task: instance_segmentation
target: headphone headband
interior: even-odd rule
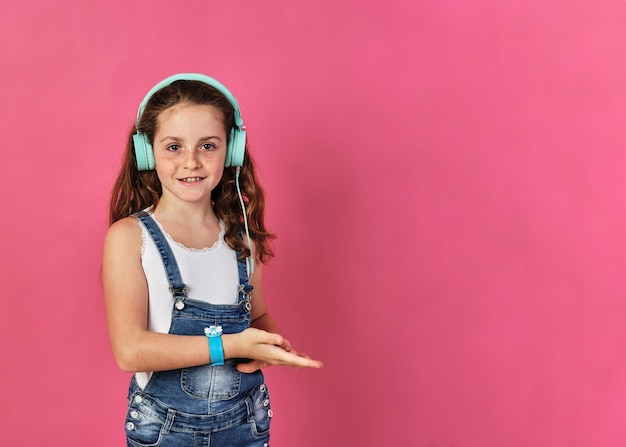
[[[243,128],[243,121],[238,103],[234,95],[219,81],[209,76],[197,73],[180,73],[168,77],[158,83],[153,87],[149,91],[141,102],[137,114],[136,123],[136,127],[138,127],[139,121],[148,102],[153,95],[164,87],[168,86],[177,81],[182,80],[200,81],[216,89],[225,96],[234,109],[234,113],[235,125],[239,128]]]
[[[227,99],[234,109],[234,116],[235,126],[231,129],[225,162],[225,167],[236,166],[242,166],[245,150],[246,133],[239,106],[237,101],[233,94],[220,82],[215,79],[203,74],[195,73],[181,73],[170,76],[161,81],[151,88],[141,102],[138,110],[135,124],[136,132],[133,136],[134,147],[137,162],[138,170],[153,170],[155,167],[153,149],[145,134],[139,130],[139,122],[147,104],[152,96],[161,89],[179,80],[200,81],[216,89]]]

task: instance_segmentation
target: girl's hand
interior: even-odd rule
[[[274,334],[261,330],[253,328],[249,328],[238,334],[224,335],[225,350],[227,348],[226,343],[226,337],[232,337],[234,346],[231,346],[237,354],[236,357],[247,358],[253,359],[248,363],[242,363],[237,366],[238,370],[243,373],[251,373],[259,369],[273,365],[278,365],[295,367],[300,368],[320,368],[324,365],[319,361],[313,360],[309,357],[294,350],[289,342],[285,338],[278,334]]]

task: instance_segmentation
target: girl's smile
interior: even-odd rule
[[[179,179],[182,181],[186,183],[193,183],[198,182],[204,179],[203,177],[194,177],[192,178],[187,178]]]

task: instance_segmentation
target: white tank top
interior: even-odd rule
[[[187,287],[187,298],[214,304],[233,304],[237,303],[239,281],[236,252],[224,243],[225,224],[220,221],[220,231],[218,239],[213,246],[201,249],[189,248],[176,241],[165,231],[160,223],[154,219],[163,233],[176,259],[182,279]],[[142,239],[141,262],[147,281],[149,298],[148,321],[148,330],[163,333],[169,332],[171,321],[171,313],[174,302],[169,286],[162,259],[154,242],[146,229],[142,226]],[[139,386],[144,388],[152,373],[137,373],[136,378]],[[150,212],[151,218],[155,216]]]

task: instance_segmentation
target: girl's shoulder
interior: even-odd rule
[[[138,219],[133,216],[128,216],[117,221],[112,224],[109,228],[108,232],[119,233],[136,233],[141,231],[141,226]]]
[[[131,216],[124,218],[117,221],[110,226],[105,237],[105,245],[115,250],[128,251],[133,251],[140,250],[143,243],[142,234],[142,228],[137,218]]]

